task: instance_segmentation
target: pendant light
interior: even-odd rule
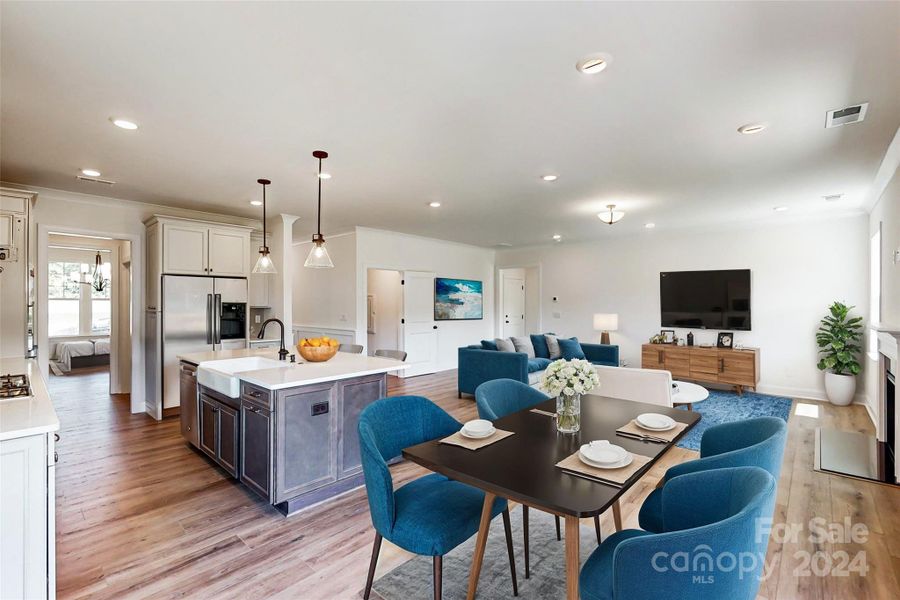
[[[325,239],[321,232],[321,212],[322,190],[322,181],[327,177],[323,177],[322,168],[322,160],[328,157],[328,153],[321,150],[313,151],[313,156],[318,159],[318,200],[317,223],[317,233],[312,236],[313,246],[304,264],[305,267],[314,268],[333,268],[334,266],[325,246]]]
[[[74,271],[71,275],[71,279],[76,283],[89,286],[98,293],[102,293],[109,287],[111,274],[111,264],[103,262],[101,252],[98,250],[95,257],[95,263],[93,272],[89,277],[90,269],[87,264],[82,264],[80,273]]]
[[[267,247],[266,232],[266,186],[272,183],[267,179],[258,179],[257,182],[263,186],[263,198],[262,202],[263,210],[263,216],[262,220],[263,228],[263,233],[262,244],[259,249],[259,257],[251,273],[264,274],[275,274],[277,271],[269,254],[269,248]]]
[[[614,211],[616,205],[612,204],[606,206],[609,212],[599,213],[598,216],[602,221],[610,225],[615,223],[622,219],[625,215],[624,211]]]

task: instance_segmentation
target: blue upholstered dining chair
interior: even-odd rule
[[[387,461],[399,456],[404,448],[451,434],[461,429],[461,424],[427,398],[416,396],[400,396],[380,399],[366,407],[361,413],[358,426],[362,463],[371,518],[376,534],[364,595],[365,600],[369,598],[382,537],[410,552],[433,557],[434,599],[439,600],[441,596],[442,556],[478,532],[485,494],[476,488],[454,481],[436,473],[427,475],[394,489]],[[511,570],[514,595],[518,594],[507,500],[499,498],[494,502],[491,518],[502,513]]]
[[[660,531],[662,526],[662,491],[672,478],[683,474],[713,469],[748,466],[763,468],[777,479],[780,472],[787,432],[787,426],[784,420],[776,417],[761,417],[712,426],[703,433],[701,440],[700,459],[679,464],[668,469],[663,478],[661,487],[651,492],[643,504],[639,514],[639,524],[643,529],[653,532]]]
[[[549,399],[543,392],[517,380],[509,379],[497,379],[482,383],[475,389],[475,396],[478,413],[480,418],[493,421],[515,412],[531,408]],[[526,579],[530,578],[529,535],[529,507],[523,503],[522,507],[525,574]],[[602,538],[600,529],[599,516],[594,516],[595,526],[598,544]],[[559,516],[555,516],[557,540],[561,540],[561,529]]]
[[[776,480],[769,472],[757,467],[737,467],[690,473],[672,478],[661,491],[661,531],[657,533],[630,529],[611,534],[588,558],[581,570],[579,584],[581,600],[708,599],[751,600],[756,598],[769,535],[759,532],[760,524],[772,516],[776,491]]]

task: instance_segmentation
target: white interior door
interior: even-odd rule
[[[408,354],[407,363],[411,365],[409,369],[399,372],[402,377],[434,373],[437,369],[437,326],[434,320],[434,272],[406,271],[401,273],[403,294],[403,316],[401,321],[403,348]]]
[[[502,337],[507,338],[514,336],[521,337],[525,335],[525,283],[523,278],[504,276],[502,294],[503,299],[502,306]]]

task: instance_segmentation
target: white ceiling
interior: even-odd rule
[[[543,243],[557,232],[570,241],[638,231],[650,220],[661,229],[858,211],[900,119],[900,3],[323,3],[2,3],[1,178],[7,181],[246,216],[260,214],[248,201],[259,196],[256,178],[270,177],[270,210],[301,215],[297,233],[308,236],[315,221],[315,148],[327,149],[324,233],[364,225],[483,245]],[[869,101],[865,123],[824,130],[826,110]],[[597,76],[580,75],[573,66],[582,56],[599,51],[613,55],[612,66]],[[614,228],[601,223],[594,214],[611,201],[628,213]],[[118,184],[110,188],[74,179],[80,168],[94,167]],[[770,123],[769,130],[754,136],[738,135],[736,127],[756,120]],[[110,125],[111,116],[131,118],[142,126],[134,133]],[[841,202],[825,204],[821,195],[845,193]],[[539,180],[544,173],[560,174],[555,184]],[[778,204],[791,207],[789,213],[772,213]],[[444,203],[439,210],[425,206],[434,199]]]

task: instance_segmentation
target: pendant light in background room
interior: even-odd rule
[[[259,257],[252,271],[253,273],[262,274],[275,274],[277,271],[271,259],[266,237],[266,186],[272,183],[267,179],[258,179],[257,182],[263,186],[263,198],[262,202],[263,212],[263,216],[262,220],[263,226],[263,232],[262,245],[259,249]]]
[[[76,283],[89,286],[99,294],[109,289],[111,274],[111,264],[108,262],[104,263],[102,257],[101,251],[97,250],[95,258],[95,263],[93,273],[91,273],[90,268],[87,264],[82,264],[79,272],[71,272],[71,280]]]
[[[617,206],[613,204],[611,204],[606,206],[608,212],[599,213],[598,216],[602,221],[610,225],[615,223],[622,219],[625,215],[624,211],[618,211],[614,210]]]
[[[321,150],[313,151],[313,156],[318,159],[318,199],[317,222],[317,233],[312,236],[313,246],[304,264],[305,267],[314,268],[333,268],[334,266],[325,246],[325,239],[321,232],[321,213],[322,191],[322,181],[329,176],[323,176],[322,169],[322,160],[328,157],[328,153]]]

